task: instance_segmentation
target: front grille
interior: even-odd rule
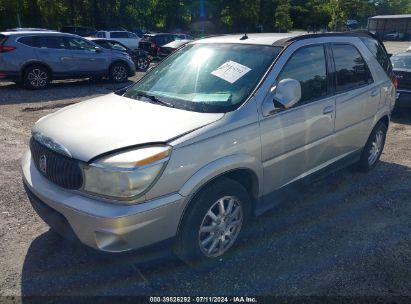
[[[30,138],[30,147],[32,158],[39,172],[49,180],[60,187],[73,190],[78,189],[83,185],[83,179],[82,172],[80,168],[79,161],[62,155],[54,151],[53,151],[39,143],[34,138]]]

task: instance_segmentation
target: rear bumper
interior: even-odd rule
[[[23,180],[27,194],[35,210],[44,221],[53,229],[65,237],[71,239],[78,239],[81,243],[96,249],[109,252],[121,252],[140,248],[157,243],[175,236],[183,210],[183,197],[175,193],[138,204],[116,204],[84,196],[78,192],[66,190],[55,185],[42,176],[36,168],[31,158],[30,152],[26,152],[21,161]]]
[[[400,90],[402,89],[396,91],[398,97],[396,100],[396,108],[400,108],[404,107],[411,108],[411,90]]]

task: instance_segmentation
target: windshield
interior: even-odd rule
[[[177,108],[200,112],[227,112],[233,110],[246,100],[280,52],[282,48],[270,46],[234,44],[192,44],[181,49],[165,59],[162,63],[148,73],[125,93],[125,97],[138,99],[143,95],[150,95]]]
[[[410,69],[411,71],[411,54],[408,56],[395,56],[391,57],[391,61],[394,68],[399,69]]]

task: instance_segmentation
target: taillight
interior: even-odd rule
[[[393,73],[391,73],[390,76],[390,78],[395,88],[396,90],[398,86],[398,80],[397,76]]]
[[[8,52],[12,51],[16,49],[16,47],[10,46],[4,46],[0,45],[0,52]]]
[[[156,44],[155,43],[151,43],[151,48],[156,48]]]

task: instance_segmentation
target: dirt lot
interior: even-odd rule
[[[168,250],[153,249],[149,252],[108,255],[63,240],[47,227],[32,209],[23,190],[19,169],[19,160],[27,146],[31,127],[37,119],[63,106],[113,91],[116,87],[109,83],[91,84],[85,81],[59,82],[47,90],[36,92],[28,91],[10,83],[0,84],[0,242],[0,295],[201,295],[205,296],[226,295],[401,295],[411,295],[411,111],[404,111],[394,116],[390,127],[385,149],[380,163],[375,170],[367,174],[358,173],[351,167],[315,183],[298,197],[260,217],[251,227],[252,238],[242,245],[229,260],[221,262],[221,267],[209,273],[199,273],[189,268],[170,255]],[[395,53],[405,49],[406,43],[389,43],[388,51]]]

